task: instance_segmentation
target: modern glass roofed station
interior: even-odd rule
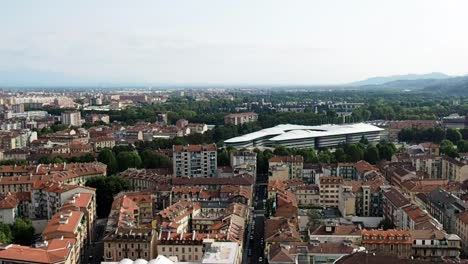
[[[341,144],[350,144],[359,142],[364,137],[370,142],[376,142],[380,141],[380,134],[383,129],[369,124],[361,123],[347,124],[339,125],[329,124],[317,126],[308,126],[287,124],[283,124],[226,140],[225,143],[227,146],[231,146],[237,149],[260,147],[273,147],[279,145],[294,148],[312,148],[319,149],[331,147],[335,147]]]

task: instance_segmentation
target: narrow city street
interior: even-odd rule
[[[267,188],[266,184],[268,175],[266,174],[258,174],[255,189],[255,195],[253,217],[253,221],[250,225],[254,227],[251,230],[249,240],[249,246],[247,250],[249,258],[249,263],[267,263],[264,253],[264,249],[265,245],[264,240],[264,224],[265,218],[264,201],[267,197]]]
[[[85,252],[84,256],[81,262],[82,263],[97,264],[101,263],[104,252],[104,245],[103,241],[105,229],[107,222],[107,218],[103,219],[98,219],[94,227],[93,237],[91,242],[89,243],[88,248]]]

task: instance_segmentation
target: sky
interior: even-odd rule
[[[0,72],[19,73],[20,78],[28,78],[28,73],[52,73],[84,80],[97,80],[106,82],[185,83],[249,84],[340,84],[377,76],[414,73],[443,72],[450,75],[464,75],[468,73],[467,0],[320,0],[154,0],[121,1],[117,0],[86,0],[74,1],[52,0],[2,1],[0,9]]]

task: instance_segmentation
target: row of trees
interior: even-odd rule
[[[89,153],[85,154],[85,155],[77,157],[65,158],[60,156],[54,157],[50,157],[44,156],[38,159],[38,163],[48,164],[53,163],[51,164],[58,163],[65,163],[63,162],[72,163],[85,163],[97,161],[93,154]]]
[[[327,149],[322,150],[317,153],[313,148],[303,148],[299,149],[293,148],[287,148],[283,146],[279,146],[273,151],[267,149],[263,151],[257,149],[253,150],[257,153],[257,173],[268,173],[268,160],[275,156],[280,156],[299,155],[303,157],[305,163],[323,163],[327,164],[341,162],[356,162],[362,160],[364,160],[372,164],[376,164],[379,160],[390,160],[393,155],[397,152],[397,148],[392,142],[382,141],[377,144],[364,144],[366,143],[348,144],[340,145],[332,151]]]
[[[113,197],[117,194],[122,191],[126,191],[130,189],[130,185],[128,181],[120,177],[116,176],[100,176],[91,178],[86,181],[85,185],[89,187],[96,188],[96,194],[97,214],[98,218],[105,218],[109,215],[113,201]]]
[[[440,150],[442,153],[451,157],[457,157],[462,152],[468,152],[468,129],[450,129],[444,130],[441,128],[436,128],[420,129],[413,128],[409,129],[402,129],[398,135],[400,141],[417,143],[426,142],[432,142],[440,144]]]
[[[439,126],[435,128],[431,128],[423,129],[413,128],[403,129],[399,132],[398,137],[399,141],[404,142],[411,142],[415,143],[428,142],[433,142],[439,144],[445,139],[449,140],[456,145],[460,140],[465,139],[463,140],[468,140],[468,129],[449,129],[445,130]]]
[[[154,150],[147,148],[139,151],[135,148],[131,146],[115,146],[112,150],[107,148],[100,151],[97,160],[107,165],[107,175],[114,175],[119,172],[125,171],[129,168],[146,168],[150,169],[157,168],[168,168],[172,167],[172,163],[170,159],[166,156],[162,154],[158,153]]]

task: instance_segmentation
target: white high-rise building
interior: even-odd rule
[[[78,126],[78,127],[82,125],[81,114],[79,111],[66,111],[61,114],[61,120],[62,124],[65,124],[71,126]]]

